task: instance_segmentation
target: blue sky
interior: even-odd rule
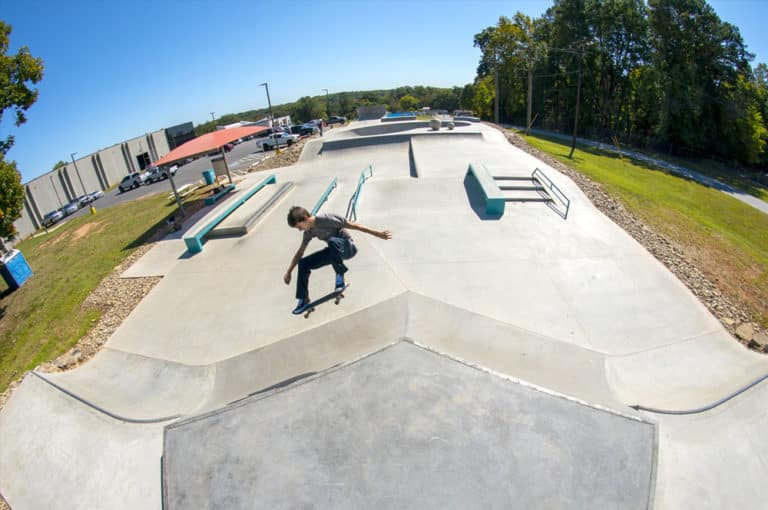
[[[17,140],[6,159],[16,160],[24,183],[50,170],[58,160],[68,161],[72,151],[78,158],[129,138],[186,121],[204,122],[213,110],[217,116],[266,106],[266,95],[258,83],[268,82],[273,105],[293,101],[302,96],[353,90],[385,89],[403,85],[460,86],[473,80],[480,52],[471,44],[475,33],[497,22],[499,15],[513,16],[518,10],[537,18],[553,3],[548,0],[489,1],[308,1],[298,0],[221,2],[193,0],[80,1],[0,0],[0,19],[12,25],[10,52],[26,44],[33,55],[44,59],[45,72],[38,101],[27,113],[28,123],[15,128],[8,110],[0,124],[0,136],[14,135]],[[754,62],[768,62],[768,42],[763,24],[768,17],[768,0],[710,0],[720,18],[738,26],[749,50],[758,55]]]

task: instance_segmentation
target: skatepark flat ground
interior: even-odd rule
[[[519,453],[513,441],[500,441],[499,451],[475,459],[480,465],[502,452],[510,462],[499,467],[508,479],[525,472],[526,465],[561,466],[550,475],[568,482],[510,485],[533,508],[570,508],[568,501],[582,501],[585,507],[648,508],[761,508],[768,493],[762,482],[768,472],[768,448],[761,436],[768,423],[763,404],[767,389],[759,385],[709,412],[673,417],[634,411],[630,405],[686,410],[706,405],[768,373],[768,360],[739,346],[684,285],[638,243],[597,210],[569,178],[507,143],[501,132],[474,123],[434,132],[420,125],[366,123],[327,131],[325,137],[308,143],[297,165],[273,171],[280,183],[295,184],[244,236],[208,240],[199,254],[188,254],[181,233],[164,239],[123,275],[163,277],[90,362],[68,373],[28,375],[0,415],[0,491],[14,508],[106,508],[163,508],[207,507],[198,498],[204,480],[227,474],[214,468],[224,462],[237,484],[215,483],[216,501],[249,501],[245,472],[255,472],[276,484],[293,480],[299,470],[312,491],[271,494],[270,506],[326,506],[317,487],[335,483],[331,506],[355,506],[362,494],[378,494],[374,507],[402,506],[403,498],[386,499],[385,493],[419,494],[419,506],[441,506],[439,477],[416,466],[422,454],[455,475],[462,449],[438,452],[440,442],[370,421],[368,434],[361,430],[355,402],[397,422],[422,424],[414,430],[449,431],[453,439],[464,433],[473,450],[498,440],[506,423],[518,417],[541,444],[558,444],[557,448],[533,447]],[[356,210],[359,222],[394,233],[390,242],[352,231],[359,254],[348,262],[350,288],[341,304],[324,303],[308,318],[293,316],[294,288],[281,281],[302,236],[285,224],[290,205],[312,207],[335,177],[338,184],[319,211],[345,214],[362,170],[371,165],[373,174],[362,186]],[[528,176],[538,167],[572,200],[567,220],[541,203],[507,203],[503,217],[488,217],[467,170],[469,162],[482,162],[494,176]],[[577,416],[604,417],[612,413],[642,425],[642,438],[626,457],[648,461],[640,472],[636,462],[618,462],[596,436],[580,435],[562,428]],[[526,388],[578,403],[554,411],[546,397],[527,400],[526,412],[476,424],[470,417],[483,411],[481,395],[492,387],[494,405],[517,406],[506,399]],[[631,484],[632,501],[604,500],[606,486],[566,474],[583,469],[600,470],[615,464],[613,490]],[[450,482],[462,508],[504,507],[510,493],[479,494],[479,488]],[[408,391],[386,393],[364,381],[386,372],[386,361],[410,367]],[[342,448],[308,424],[356,431],[356,448]],[[311,275],[310,292],[318,298],[334,288],[333,270],[325,267]],[[301,402],[327,403],[321,419],[282,418],[285,409],[301,409]],[[244,456],[248,424],[260,423],[263,416],[268,442]],[[476,404],[429,411],[424,399],[439,387],[449,400]],[[298,433],[304,446],[283,463],[272,449],[289,442]],[[466,366],[488,372],[479,386],[462,387]],[[329,477],[324,482],[301,470],[303,455]],[[233,438],[214,447],[177,448],[204,438]],[[244,217],[266,201],[259,193],[237,212]],[[329,381],[334,378],[351,387],[343,403]],[[407,484],[395,467],[399,458],[410,469]],[[256,172],[238,186],[248,187],[266,176]],[[606,434],[617,434],[613,419],[606,420]],[[542,491],[552,493],[550,501],[532,497]],[[205,209],[190,224],[215,214]],[[372,466],[367,478],[353,470]],[[323,247],[314,240],[308,251]]]

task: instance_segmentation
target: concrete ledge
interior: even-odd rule
[[[350,130],[350,133],[360,136],[369,136],[385,134],[389,134],[416,129],[426,129],[430,128],[428,121],[411,121],[413,122],[391,124],[366,126],[355,128]],[[455,127],[471,126],[469,122],[460,122],[454,122]],[[442,127],[448,127],[448,121],[442,121]]]
[[[276,182],[276,176],[273,174],[266,178],[260,183],[245,192],[241,197],[234,200],[230,203],[224,203],[225,206],[221,212],[215,211],[211,220],[204,220],[190,230],[184,238],[187,248],[190,253],[199,253],[202,249],[203,238],[215,227],[237,208],[250,198],[254,194],[268,184],[272,184]]]
[[[267,211],[271,209],[280,199],[284,195],[293,188],[294,183],[291,181],[282,184],[266,202],[260,206],[252,213],[232,224],[225,225],[226,220],[209,232],[208,238],[240,236],[247,234],[251,229]]]
[[[333,140],[323,141],[322,152],[334,150],[340,150],[366,146],[409,142],[412,137],[475,137],[479,139],[483,137],[482,132],[473,132],[451,131],[443,132],[426,131],[422,132],[410,132],[369,136],[358,136]]]
[[[503,215],[505,210],[505,197],[490,173],[484,165],[480,163],[475,162],[469,164],[467,174],[474,176],[481,188],[485,197],[486,209],[486,213],[490,215]]]

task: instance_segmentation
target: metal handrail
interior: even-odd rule
[[[325,201],[327,201],[328,197],[333,189],[337,188],[337,179],[335,176],[316,204],[313,208],[311,212],[312,216],[316,215],[319,210]]]
[[[349,220],[357,220],[356,211],[356,207],[359,196],[363,185],[368,178],[372,177],[372,171],[373,173],[372,165],[370,165],[361,172],[356,189],[353,195],[350,199],[345,217]],[[366,171],[368,171],[368,175],[366,177]]]
[[[537,180],[552,192],[565,208],[565,213],[563,218],[567,219],[570,206],[570,201],[554,183],[537,167],[531,174],[531,178]]]

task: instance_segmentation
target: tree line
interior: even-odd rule
[[[737,27],[720,19],[706,0],[556,0],[541,17],[533,19],[519,12],[511,18],[501,16],[497,24],[475,34],[474,43],[482,52],[471,94],[474,113],[493,120],[498,90],[498,121],[570,133],[576,124],[579,135],[664,151],[674,155],[712,157],[741,165],[768,167],[768,68],[763,62],[752,68],[753,55],[749,53]]]
[[[297,101],[273,106],[273,112],[276,117],[290,115],[293,123],[302,123],[314,119],[325,118],[334,114],[352,118],[356,116],[358,107],[370,105],[386,105],[389,111],[413,111],[423,107],[429,107],[433,110],[444,110],[451,112],[457,109],[472,109],[475,88],[471,83],[461,87],[442,88],[418,85],[414,86],[403,86],[392,89],[365,91],[348,91],[325,95],[300,97]],[[214,130],[216,125],[223,125],[245,120],[254,120],[266,117],[268,113],[268,108],[263,108],[239,113],[223,115],[214,122],[210,121],[195,126],[196,134],[200,135]]]

